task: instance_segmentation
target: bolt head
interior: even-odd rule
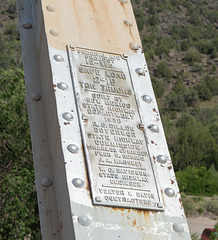
[[[78,222],[83,226],[88,226],[91,222],[91,221],[88,217],[84,215],[80,215],[78,218]]]
[[[26,22],[24,23],[23,24],[23,28],[28,29],[32,28],[32,24],[30,22]]]
[[[55,7],[51,5],[47,5],[46,8],[47,10],[51,12],[55,12],[56,11]]]
[[[150,123],[149,128],[152,132],[159,133],[159,129],[157,125],[153,124],[151,124]]]
[[[72,182],[73,184],[76,188],[83,188],[84,186],[84,181],[82,179],[78,178],[74,178]]]
[[[175,232],[182,233],[184,230],[184,228],[182,224],[178,223],[174,223],[173,225],[173,229]]]
[[[136,43],[130,43],[130,45],[129,45],[131,49],[136,50],[140,49],[139,48],[139,45]]]
[[[50,34],[54,36],[58,36],[59,34],[59,32],[55,29],[51,29],[50,32]]]
[[[133,24],[133,22],[131,20],[127,19],[125,21],[124,19],[124,24],[128,26],[132,26]]]
[[[64,58],[60,55],[55,55],[54,57],[55,61],[59,62],[63,62],[64,60]]]
[[[39,101],[41,98],[40,94],[36,92],[34,93],[32,93],[31,96],[32,100],[37,101]]]
[[[72,121],[73,119],[73,115],[71,113],[67,112],[66,112],[62,114],[62,116],[65,120],[69,121]]]
[[[170,197],[174,197],[175,195],[175,191],[171,188],[166,188],[164,191],[167,196]]]
[[[50,178],[46,177],[44,178],[42,178],[41,181],[41,185],[45,187],[48,187],[52,185],[52,180]]]
[[[158,155],[157,157],[157,161],[160,163],[166,163],[167,161],[167,160],[166,156],[162,155]]]
[[[79,149],[78,148],[75,144],[69,144],[67,147],[68,151],[74,154],[78,153]]]
[[[128,2],[128,0],[119,0],[120,2],[120,3],[124,4]]]
[[[147,95],[143,95],[142,97],[143,101],[147,102],[145,103],[150,103],[152,101],[151,97]]]
[[[144,69],[140,68],[137,68],[136,71],[137,74],[141,76],[145,76],[145,72]]]
[[[64,91],[67,90],[68,90],[68,86],[65,82],[61,82],[57,84],[58,88]]]

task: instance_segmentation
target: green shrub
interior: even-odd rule
[[[218,192],[218,187],[216,183],[217,183],[218,179],[218,171],[216,171],[214,167],[212,167],[208,170],[204,167],[202,167],[198,168],[189,166],[183,170],[176,172],[177,181],[179,185],[180,191],[182,191],[188,194],[199,194],[210,195],[217,194]],[[218,198],[216,197],[217,198],[212,198],[212,200],[204,203],[202,209],[205,208],[209,211],[218,214]],[[195,205],[193,198],[192,200]]]
[[[195,88],[197,91],[200,99],[205,100],[209,100],[214,96],[218,94],[218,78],[214,77],[210,77],[209,75],[206,75],[204,78],[203,82],[200,83],[195,86]]]
[[[207,210],[208,211],[214,213],[218,216],[218,196],[215,196],[211,198],[210,201],[205,202],[205,206]]]
[[[185,40],[181,42],[180,49],[183,51],[187,51],[189,49],[190,45],[191,44],[187,41]]]
[[[199,52],[191,50],[191,51],[188,52],[185,57],[185,61],[190,65],[192,65],[197,62],[200,62],[201,60],[201,54]]]
[[[163,82],[164,81],[158,80],[155,78],[153,78],[151,79],[155,95],[157,98],[161,98],[163,95],[165,91],[165,86]]]
[[[148,23],[150,26],[154,26],[158,24],[158,17],[155,15],[151,16],[148,18]]]
[[[162,62],[158,63],[158,64],[154,72],[154,75],[157,77],[162,77],[168,81],[170,81],[170,79],[173,75],[173,72],[168,66],[165,62]]]

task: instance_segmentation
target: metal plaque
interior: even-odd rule
[[[146,139],[138,108],[128,64],[128,58],[119,54],[81,48],[76,48],[70,47],[69,56],[73,78],[73,82],[80,119],[81,128],[87,165],[93,204],[106,206],[158,210],[163,210],[163,206],[157,186],[156,179],[153,167],[147,148]]]

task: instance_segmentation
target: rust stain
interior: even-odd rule
[[[132,223],[132,226],[135,227],[136,225],[136,219],[134,219]]]
[[[134,43],[135,41],[134,37],[132,33],[131,26],[129,26],[129,30],[131,37],[133,41]]]
[[[171,184],[174,184],[175,181],[173,180],[171,180]]]
[[[171,170],[172,170],[172,166],[169,166],[168,169]]]
[[[152,111],[157,113],[157,111],[154,107],[153,109],[154,110]]]
[[[152,144],[154,144],[154,141],[151,141]]]
[[[57,85],[55,84],[53,84],[53,87],[57,87]]]

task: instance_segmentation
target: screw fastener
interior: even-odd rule
[[[144,69],[140,68],[137,68],[136,71],[137,74],[141,76],[145,76],[145,72]]]
[[[32,93],[31,96],[32,100],[37,101],[39,101],[41,98],[40,94],[38,92],[36,93]]]
[[[175,191],[171,188],[166,188],[164,191],[167,196],[170,197],[174,197],[175,195]]]
[[[73,115],[71,113],[67,112],[66,112],[62,114],[62,116],[65,120],[69,121],[72,121],[73,119]]]
[[[130,43],[130,45],[129,45],[131,49],[136,50],[140,49],[139,48],[139,45],[136,43]]]
[[[90,219],[86,216],[84,215],[82,215],[78,217],[78,222],[83,226],[87,226],[91,223]]]
[[[24,24],[23,22],[23,26],[25,29],[29,29],[32,28],[32,24],[29,22],[25,22]]]
[[[158,203],[157,204],[158,209],[159,208],[163,208],[163,204],[160,202]]]
[[[158,126],[154,124],[150,124],[148,128],[153,132],[158,133],[159,133],[159,129]]]
[[[95,201],[97,202],[101,202],[101,197],[97,196],[99,197],[95,197]]]
[[[139,125],[138,123],[138,127],[140,130],[144,130],[144,125],[145,124],[141,123]]]
[[[82,179],[78,178],[74,178],[72,182],[73,184],[76,188],[80,188],[84,187],[84,181]]]
[[[152,101],[151,97],[147,95],[143,95],[142,97],[143,101],[147,102],[145,103],[150,103]]]
[[[183,225],[178,223],[174,223],[173,226],[173,230],[176,232],[181,233],[185,230],[184,229]]]
[[[157,161],[160,163],[166,163],[167,161],[167,160],[166,156],[162,155],[158,155],[157,157]]]
[[[42,178],[41,181],[41,185],[45,187],[48,187],[52,185],[52,180],[50,178],[46,177],[47,178]]]
[[[60,55],[55,55],[54,58],[57,62],[63,62],[64,60],[64,58]]]

